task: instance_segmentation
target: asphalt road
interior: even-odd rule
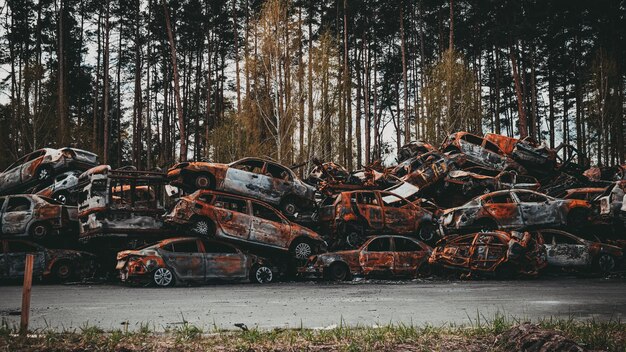
[[[179,287],[168,289],[127,287],[118,285],[37,285],[32,288],[31,328],[76,329],[86,326],[98,326],[106,330],[124,328],[124,322],[128,322],[128,329],[137,329],[142,324],[148,324],[152,329],[161,330],[174,327],[186,320],[206,330],[216,328],[234,329],[234,323],[244,323],[249,327],[269,328],[290,327],[323,328],[341,324],[368,326],[392,323],[441,325],[446,323],[463,324],[475,323],[479,314],[482,320],[491,319],[498,313],[526,320],[534,320],[551,317],[606,320],[611,319],[626,320],[626,279],[598,279],[561,278],[555,280],[454,282],[440,281],[378,282],[328,283],[314,282],[279,283],[268,285],[240,284],[225,284],[191,287]],[[19,311],[21,304],[21,287],[17,285],[0,286],[0,319],[19,326]]]

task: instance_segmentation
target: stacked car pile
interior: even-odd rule
[[[586,169],[572,161],[586,159],[570,146],[553,149],[528,141],[492,134],[481,137],[463,131],[449,135],[439,150],[425,142],[413,142],[398,150],[398,165],[384,168],[379,162],[366,166],[363,170],[349,171],[336,163],[311,160],[312,169],[303,182],[292,169],[268,159],[246,158],[231,163],[181,162],[165,172],[136,170],[131,167],[117,169],[97,164],[94,154],[67,148],[60,151],[66,167],[25,165],[33,156],[21,158],[0,177],[9,181],[7,174],[23,169],[40,179],[34,182],[24,175],[22,185],[7,192],[25,193],[0,204],[3,236],[27,236],[39,243],[74,249],[80,247],[96,254],[105,269],[116,267],[123,281],[169,286],[181,281],[203,281],[218,278],[248,278],[257,282],[268,282],[283,274],[314,275],[341,281],[357,275],[411,277],[434,274],[473,276],[489,273],[500,277],[535,276],[545,268],[591,268],[604,273],[615,270],[621,262],[626,208],[624,204],[625,166]],[[32,225],[16,231],[21,219],[14,198],[33,199],[27,207],[34,224],[45,223],[43,231]],[[94,155],[87,168],[68,159],[79,154]],[[12,245],[5,241],[4,256],[12,252]],[[54,219],[43,223],[45,215]],[[73,275],[79,267],[71,267]]]

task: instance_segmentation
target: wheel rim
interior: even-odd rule
[[[70,268],[66,265],[62,265],[58,267],[57,272],[58,277],[63,279],[68,277],[70,272]]]
[[[360,234],[356,232],[350,232],[347,237],[346,240],[347,240],[347,244],[352,247],[358,247],[361,243],[362,240]]]
[[[199,188],[208,188],[210,182],[208,178],[209,177],[204,176],[200,176],[196,178],[196,186]]]
[[[205,221],[200,221],[196,222],[192,230],[194,232],[198,234],[205,235],[205,236],[208,235],[209,230],[209,226],[207,222]]]
[[[64,194],[60,194],[56,196],[56,200],[61,203],[64,204],[66,203],[67,199],[67,198]]]
[[[171,283],[173,279],[173,275],[172,275],[171,271],[165,268],[160,268],[155,271],[154,276],[154,281],[156,285],[161,286],[169,286]]]
[[[296,213],[296,206],[292,203],[286,203],[284,207],[284,210],[287,214],[292,215]]]
[[[303,242],[298,244],[295,248],[295,257],[298,259],[305,259],[309,257],[312,253],[312,251],[311,247],[307,242]]]
[[[611,256],[607,255],[602,255],[599,259],[599,267],[600,267],[602,271],[607,272],[611,271],[614,267],[615,266],[615,262],[613,258]]]
[[[420,229],[419,234],[419,238],[424,241],[429,241],[433,239],[434,235],[434,227],[432,226],[424,226]]]
[[[271,282],[273,278],[273,274],[270,268],[263,266],[262,266],[257,269],[255,273],[255,277],[258,283],[266,283]]]
[[[49,172],[48,170],[44,168],[45,169],[40,169],[39,173],[38,174],[38,179],[40,180],[44,180],[48,178],[49,176]]]
[[[47,232],[46,227],[42,225],[36,225],[33,231],[33,233],[34,237],[39,238],[44,238]]]

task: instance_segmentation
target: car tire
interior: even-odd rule
[[[328,267],[326,275],[327,279],[333,281],[346,281],[349,277],[349,268],[343,263],[333,263]]]
[[[74,269],[69,261],[60,261],[54,265],[52,270],[52,274],[55,280],[59,282],[65,282],[69,280],[74,277]]]
[[[169,287],[174,286],[175,282],[175,278],[173,272],[168,268],[164,267],[160,267],[154,271],[152,276],[153,280],[152,281],[155,286],[160,287]]]
[[[314,250],[313,246],[309,240],[303,239],[298,239],[293,242],[290,248],[290,252],[293,257],[298,260],[307,260],[310,256],[314,254]]]
[[[417,232],[417,238],[422,241],[428,243],[432,242],[435,237],[437,228],[435,224],[430,222],[426,223],[425,223],[420,226]]]
[[[299,208],[296,204],[295,200],[291,198],[286,198],[281,204],[281,209],[286,216],[289,217],[293,218],[296,216],[294,215],[298,213]]]
[[[273,282],[274,278],[274,274],[273,270],[269,267],[264,265],[255,265],[252,269],[250,275],[250,281],[254,283],[262,284],[269,283]]]
[[[189,228],[193,234],[208,238],[214,237],[214,228],[212,224],[209,220],[205,219],[196,219]]]
[[[433,275],[433,267],[427,262],[429,261],[426,261],[420,265],[417,270],[416,275],[418,277],[429,277]]]
[[[33,241],[42,241],[47,239],[51,231],[50,226],[47,224],[43,222],[39,222],[39,223],[32,224],[29,230],[29,232],[30,236]]]
[[[594,262],[595,266],[595,268],[599,271],[604,274],[607,274],[611,272],[615,269],[617,265],[616,260],[612,255],[605,253],[600,253],[596,258]]]
[[[210,176],[206,174],[201,174],[197,176],[196,175],[194,182],[195,187],[199,189],[210,189],[212,186],[212,180]]]

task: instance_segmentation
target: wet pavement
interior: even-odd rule
[[[403,282],[365,280],[345,283],[303,282],[289,282],[264,285],[226,283],[203,286],[166,288],[140,288],[109,284],[99,285],[35,285],[32,290],[31,329],[78,330],[86,326],[97,326],[106,330],[115,329],[138,329],[142,324],[158,331],[176,327],[186,321],[209,331],[216,328],[235,329],[234,323],[244,323],[250,328],[324,328],[342,324],[367,326],[397,323],[420,325],[467,324],[493,319],[496,313],[522,320],[536,320],[544,318],[566,318],[606,320],[623,320],[626,316],[626,281],[622,278],[611,279],[595,278],[544,278],[527,281],[444,281],[418,280]],[[3,284],[0,288],[0,319],[11,324],[19,325],[21,286]]]

